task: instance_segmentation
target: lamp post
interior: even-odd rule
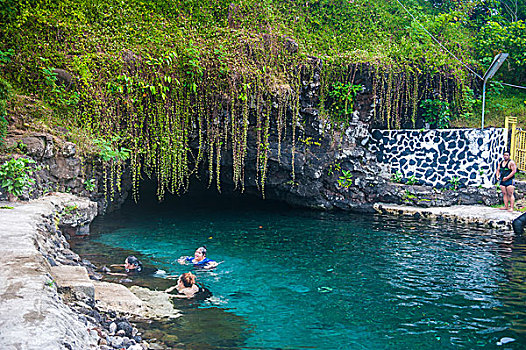
[[[483,77],[483,93],[482,108],[481,129],[485,128],[484,127],[484,122],[485,102],[485,97],[486,85],[487,81],[493,77],[498,70],[509,55],[508,53],[500,53],[494,57],[493,61]]]

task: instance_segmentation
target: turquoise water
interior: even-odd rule
[[[143,203],[141,207],[131,204],[116,213],[99,218],[92,224],[92,235],[88,241],[76,246],[80,253],[96,262],[117,263],[132,251],[146,263],[174,275],[194,269],[173,262],[181,255],[192,255],[196,247],[206,244],[209,258],[223,262],[213,271],[194,270],[199,280],[213,292],[212,299],[204,302],[178,305],[187,316],[168,324],[153,324],[167,334],[172,334],[172,345],[198,349],[224,349],[228,348],[273,349],[517,349],[526,348],[526,248],[524,241],[517,241],[508,233],[421,222],[397,220],[375,215],[317,212],[294,209],[275,203],[197,195],[165,204]],[[137,282],[155,288],[166,288],[171,282],[157,276]],[[503,346],[497,344],[504,336],[515,340]]]

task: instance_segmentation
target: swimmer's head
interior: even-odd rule
[[[202,246],[202,247],[197,248],[194,254],[194,256],[195,260],[199,261],[203,260],[206,256],[206,246]]]
[[[126,271],[135,270],[136,270],[140,272],[142,269],[142,263],[134,256],[128,256],[125,261],[125,267]]]
[[[178,282],[182,283],[184,286],[185,287],[189,288],[190,287],[196,283],[196,279],[195,281],[196,276],[189,272],[188,273],[184,273],[179,277]]]

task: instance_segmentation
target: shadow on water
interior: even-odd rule
[[[142,324],[145,336],[161,339],[171,347],[193,349],[278,349],[466,349],[479,348],[500,349],[499,340],[506,338],[514,339],[505,348],[517,349],[526,348],[526,287],[526,242],[506,232],[415,220],[400,220],[372,215],[302,210],[278,203],[237,195],[217,195],[215,190],[192,189],[189,195],[170,198],[159,204],[151,192],[142,193],[139,205],[129,201],[120,211],[95,219],[89,238],[74,242],[73,249],[99,266],[120,263],[130,254],[138,256],[149,269],[164,269],[167,274],[179,274],[193,269],[173,262],[181,255],[191,255],[196,247],[207,244],[210,258],[223,262],[213,271],[192,270],[213,293],[213,299],[204,302],[176,304],[184,316],[172,322],[155,322]],[[173,282],[152,274],[143,274],[130,283],[157,289],[166,289]]]

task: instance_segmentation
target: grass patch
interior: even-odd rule
[[[510,116],[517,117],[517,126],[526,129],[526,93],[521,90],[509,87],[505,87],[499,92],[494,91],[487,94],[485,114],[485,127],[491,127],[502,128],[505,124],[505,117]],[[481,97],[474,102],[473,112],[462,117],[457,117],[452,120],[452,126],[457,127],[480,128],[481,124],[482,101]]]

